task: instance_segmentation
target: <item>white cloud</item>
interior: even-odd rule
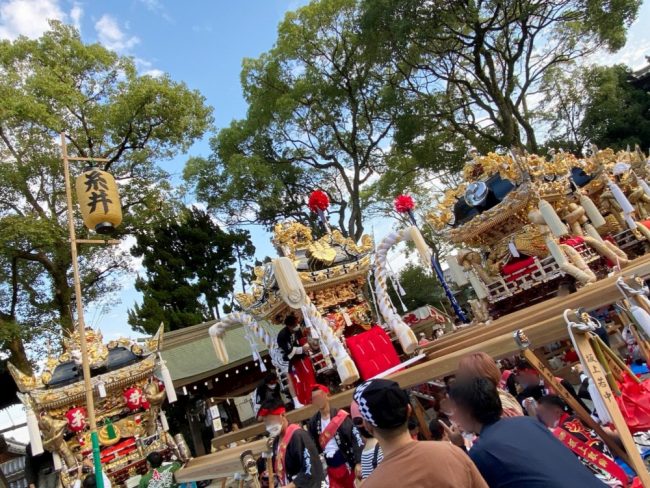
[[[136,67],[141,75],[152,76],[150,77],[157,78],[163,76],[165,73],[161,69],[153,68],[153,64],[149,61],[141,58],[135,57],[134,60]]]
[[[158,69],[151,69],[146,71],[145,71],[141,74],[155,78],[163,77],[164,73],[162,70]]]
[[[162,2],[159,0],[138,0],[150,11],[159,14],[162,18],[169,22],[173,22],[172,17],[168,13]]]
[[[123,53],[128,51],[141,41],[137,36],[130,36],[124,32],[123,32],[115,18],[108,14],[104,14],[95,24],[95,27],[99,41],[109,49],[118,52]]]
[[[8,39],[12,40],[22,35],[32,38],[38,37],[49,29],[48,19],[66,21],[68,17],[59,5],[58,0],[9,0],[0,3],[0,39]]]
[[[77,30],[81,30],[81,19],[83,15],[83,10],[80,4],[75,3],[72,8],[70,12],[70,18],[73,24]]]
[[[646,38],[637,39],[633,42],[628,42],[625,47],[615,53],[603,52],[596,53],[587,60],[587,63],[596,63],[602,65],[624,64],[633,69],[638,69],[648,64],[646,57],[650,52],[650,40]]]
[[[133,236],[130,235],[125,238],[121,240],[118,246],[119,251],[125,255],[130,256],[130,252],[131,248],[137,244],[137,239]],[[136,274],[144,269],[143,264],[143,257],[131,257],[131,268],[129,280]]]

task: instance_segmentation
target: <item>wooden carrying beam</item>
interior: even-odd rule
[[[251,450],[254,456],[258,456],[267,449],[266,440],[260,440],[196,458],[192,459],[180,470],[176,472],[175,478],[178,483],[184,483],[194,481],[213,479],[223,479],[231,476],[236,472],[243,472],[240,456],[246,450]]]
[[[569,296],[554,298],[502,317],[488,326],[474,327],[433,342],[433,346],[426,349],[429,360],[392,375],[388,378],[398,382],[402,388],[409,388],[455,372],[460,358],[472,352],[482,351],[496,358],[518,353],[519,349],[512,338],[513,332],[521,328],[532,343],[541,346],[569,337],[563,317],[564,310],[568,308],[583,308],[588,311],[613,303],[620,298],[620,294],[614,282],[620,274],[599,281],[581,289]],[[264,433],[264,427],[261,423],[214,439],[213,446],[220,446],[246,439],[253,438]],[[650,255],[635,259],[625,269],[625,275],[633,274],[643,277],[650,276]],[[287,413],[288,421],[298,423],[311,417],[316,411],[315,407],[310,406]],[[349,389],[331,397],[331,405],[336,408],[348,407],[352,399],[353,389]],[[220,464],[219,460],[226,450],[210,455],[216,469]],[[234,447],[233,451],[241,452],[250,445]],[[196,480],[209,478],[193,478]]]
[[[537,370],[544,380],[545,384],[550,386],[555,391],[586,425],[597,433],[610,449],[615,454],[622,459],[629,465],[630,461],[625,451],[620,448],[615,439],[598,424],[576,399],[564,387],[560,382],[556,380],[555,376],[534,352],[527,348],[521,351],[527,361]]]

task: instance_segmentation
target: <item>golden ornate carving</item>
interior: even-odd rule
[[[24,374],[11,363],[8,363],[8,368],[10,373],[14,379],[18,387],[19,391],[23,392],[27,392],[35,388],[38,388],[43,386],[39,379],[34,376]]]
[[[299,249],[305,249],[313,240],[311,229],[297,222],[284,222],[277,224],[274,228],[274,234],[273,243],[289,258],[295,258],[295,251]]]
[[[326,266],[330,266],[335,261],[337,254],[335,249],[327,242],[320,240],[310,244],[307,249],[307,256],[314,259],[322,264]]]
[[[308,293],[329,288],[340,290],[327,298],[322,303],[337,304],[354,298],[357,294],[357,290],[350,290],[346,283],[353,282],[361,277],[363,285],[371,263],[371,254],[374,248],[373,239],[367,235],[363,236],[358,244],[346,237],[339,231],[335,230],[317,240],[313,239],[310,229],[301,224],[293,222],[276,225],[275,230],[274,244],[281,249],[281,253],[292,260],[296,268],[301,270],[297,273],[305,289]],[[285,306],[274,287],[269,286],[272,280],[266,283],[264,278],[266,271],[264,267],[256,267],[255,272],[256,277],[251,293],[236,293],[236,299],[243,309],[259,318],[266,319],[274,319],[276,315],[281,314]],[[303,255],[296,252],[304,251]]]
[[[53,453],[57,453],[64,462],[68,469],[75,467],[78,464],[76,458],[64,439],[64,434],[67,427],[67,421],[54,418],[44,413],[39,420],[39,427],[43,435],[43,447]]]
[[[160,390],[157,382],[150,381],[145,387],[144,392],[148,402],[151,404],[146,414],[147,430],[147,435],[152,435],[156,433],[157,429],[157,421],[161,406],[165,399],[167,393],[163,390]]]
[[[98,429],[98,433],[99,441],[102,446],[107,447],[117,444],[119,442],[123,435],[118,425],[113,424],[113,428],[116,434],[114,438],[110,438],[108,430],[108,426],[105,425]]]

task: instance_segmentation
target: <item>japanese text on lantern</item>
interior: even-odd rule
[[[107,192],[108,188],[108,184],[106,180],[98,170],[93,170],[85,173],[85,192],[90,194],[88,203],[89,213],[94,213],[100,205],[106,215],[109,210],[109,204],[114,202],[109,197]]]
[[[81,428],[83,427],[85,423],[85,419],[82,412],[78,410],[74,412],[73,412],[71,416],[72,418],[70,423],[72,427],[77,428]]]

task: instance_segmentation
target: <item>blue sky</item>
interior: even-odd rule
[[[234,119],[244,117],[247,109],[241,93],[240,74],[242,59],[246,57],[256,57],[271,47],[275,41],[277,25],[287,11],[297,8],[303,3],[295,0],[197,1],[129,0],[131,1],[89,2],[83,5],[84,15],[80,23],[83,38],[90,40],[94,38],[108,45],[115,43],[117,48],[135,57],[139,69],[144,72],[167,72],[173,79],[184,81],[189,87],[199,90],[213,107],[216,128],[225,127]],[[127,323],[127,311],[139,297],[133,288],[131,279],[127,279],[119,297],[119,302],[100,309],[89,307],[87,322],[101,329],[106,336],[133,334]],[[273,254],[268,234],[259,228],[249,227],[259,257]],[[162,167],[178,178],[188,155],[182,155],[174,160],[162,163]],[[190,155],[209,154],[207,136],[190,150]],[[114,30],[115,21],[122,36]]]
[[[242,96],[239,78],[242,58],[257,56],[271,47],[275,41],[277,25],[286,12],[305,4],[306,0],[110,0],[0,0],[0,38],[14,38],[20,34],[35,38],[48,28],[46,19],[55,18],[76,25],[87,42],[98,41],[122,54],[133,56],[141,73],[157,74],[166,71],[173,79],[185,81],[189,87],[200,90],[214,110],[216,128],[227,126],[233,119],[245,116],[246,106]],[[126,321],[126,312],[138,297],[132,286],[132,277],[126,277],[124,289],[119,293],[120,303],[111,303],[104,312],[90,306],[86,318],[88,324],[101,328],[106,337],[132,333]],[[650,25],[650,4],[645,4],[637,21],[630,30],[628,46],[614,55],[599,55],[593,61],[604,63],[624,62],[634,67],[642,66],[645,54],[650,54],[650,36],[644,26]],[[161,162],[161,166],[178,179],[188,155],[207,155],[209,151],[207,136],[193,146],[189,153],[168,161]],[[251,229],[259,257],[274,254],[266,233],[259,229]]]

